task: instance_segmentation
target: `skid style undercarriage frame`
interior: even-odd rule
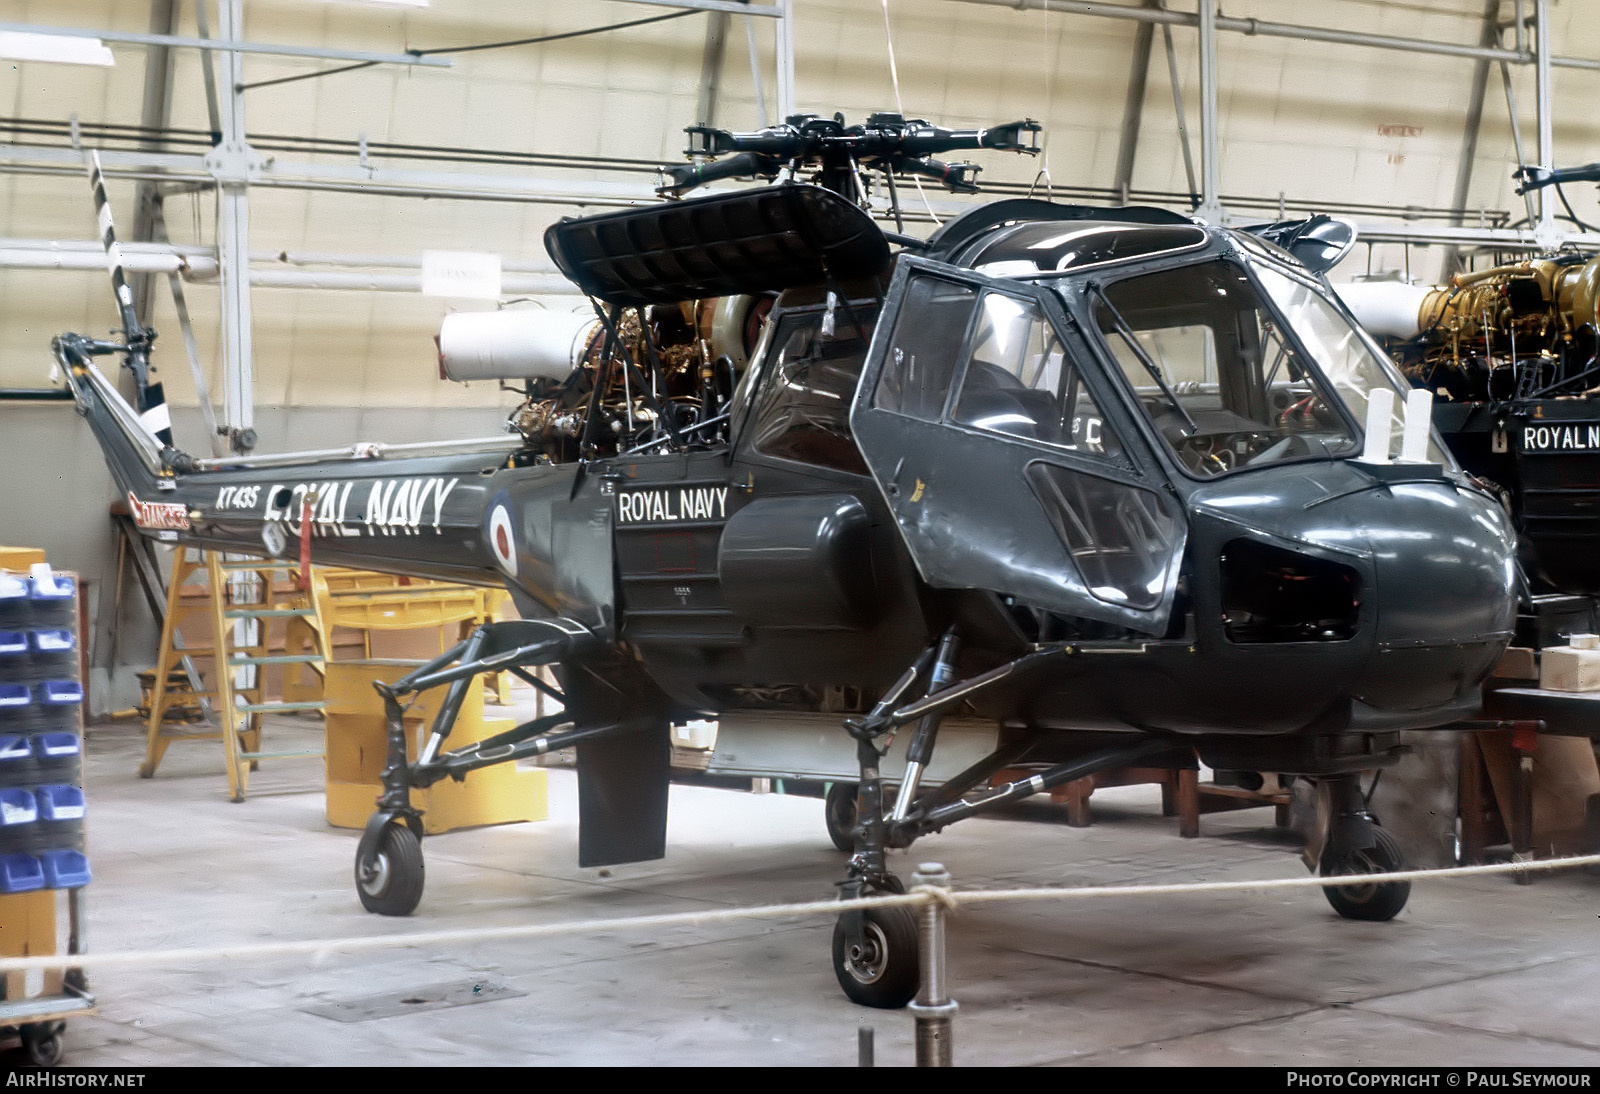
[[[405,828],[417,842],[423,835],[422,814],[411,801],[411,790],[429,787],[447,777],[461,781],[474,770],[539,755],[631,728],[625,720],[584,724],[568,704],[568,696],[528,670],[561,662],[571,663],[600,649],[600,642],[586,627],[569,619],[559,618],[492,622],[480,625],[462,642],[391,683],[373,683],[382,698],[386,717],[386,754],[377,809],[367,823],[356,856],[356,882],[364,904],[385,914],[408,914],[416,900],[387,901],[381,898],[395,880],[390,874],[402,868],[384,848],[396,825]],[[479,674],[508,671],[563,705],[564,710],[522,723],[510,729],[452,751],[445,747],[470,685]],[[426,690],[449,685],[415,760],[410,760],[404,715],[412,699]],[[416,853],[415,897],[421,898],[421,862]]]
[[[860,773],[852,834],[853,850],[844,879],[837,883],[841,900],[905,891],[902,881],[888,868],[887,849],[909,847],[916,839],[973,816],[990,812],[1074,780],[1123,767],[1193,760],[1192,749],[1181,740],[1151,734],[1083,734],[1067,760],[1057,754],[1031,761],[1039,751],[1039,734],[1003,735],[995,750],[933,790],[919,794],[921,776],[930,762],[942,716],[963,702],[1023,670],[1074,653],[1070,645],[1042,647],[964,681],[956,680],[955,660],[961,643],[953,628],[918,657],[867,715],[843,723],[855,742]],[[907,955],[905,939],[916,934],[902,922],[910,913],[904,907],[845,910],[839,917],[834,934],[834,967],[843,991],[857,1003],[896,1008],[909,1001],[917,986],[918,955]],[[1373,874],[1404,868],[1397,849],[1367,807],[1356,772],[1345,770],[1315,776],[1318,806],[1305,857],[1308,867],[1323,874]],[[1334,909],[1348,918],[1387,919],[1398,913],[1409,895],[1409,882],[1364,884],[1323,890]],[[897,730],[917,723],[907,747],[906,773],[892,808],[887,808],[880,763]],[[996,774],[1026,764],[1033,773],[995,785]],[[902,702],[920,681],[926,681],[923,698]]]
[[[472,771],[574,745],[618,744],[625,767],[650,768],[649,751],[638,751],[641,720],[618,707],[619,717],[586,717],[569,702],[574,676],[605,649],[588,629],[568,618],[485,623],[455,647],[391,684],[375,683],[386,710],[387,744],[381,796],[358,845],[355,868],[357,890],[367,909],[390,915],[408,915],[420,899],[423,885],[421,812],[412,804],[411,792],[450,777],[461,781]],[[838,888],[842,899],[905,891],[887,863],[887,852],[962,820],[992,811],[1079,778],[1122,767],[1193,759],[1183,740],[1165,735],[1004,733],[994,751],[936,788],[923,792],[920,784],[934,751],[941,720],[951,709],[1014,676],[1076,653],[1071,645],[1047,645],[964,680],[958,679],[959,636],[953,628],[916,658],[868,714],[843,722],[856,747],[860,776],[850,833],[853,852]],[[919,961],[907,908],[848,909],[840,914],[834,933],[834,967],[842,987],[857,1002],[884,1007],[902,1007],[916,991]],[[1398,851],[1366,807],[1355,772],[1344,770],[1318,776],[1318,822],[1307,849],[1307,863],[1324,874],[1374,874],[1401,868]],[[469,687],[479,674],[509,671],[563,704],[563,712],[541,717],[459,749],[444,748]],[[1406,883],[1369,882],[1324,890],[1337,911],[1351,918],[1386,919],[1399,912],[1410,890]],[[449,688],[414,761],[409,759],[405,716],[409,698],[436,687]],[[888,807],[880,763],[896,731],[913,724],[905,775],[893,805]],[[527,670],[559,662],[567,666],[565,691],[554,688]],[[996,775],[1019,766],[1030,772],[997,784]],[[920,683],[922,696],[906,701]],[[665,797],[659,802],[664,831]]]
[[[955,662],[961,641],[953,628],[913,663],[866,716],[845,720],[845,729],[856,742],[860,771],[854,853],[840,888],[843,898],[903,889],[886,867],[885,851],[910,846],[916,839],[973,816],[986,813],[1076,779],[1114,768],[1133,765],[1179,747],[1174,742],[1150,736],[1093,748],[1067,762],[1054,763],[1026,777],[991,786],[994,775],[1027,760],[1033,741],[1001,742],[995,751],[932,791],[919,796],[921,775],[930,762],[943,716],[960,703],[1028,668],[1072,654],[1071,646],[1052,646],[1034,651],[964,681],[956,680]],[[886,809],[880,761],[898,729],[917,723],[907,747],[906,774],[892,809]],[[920,680],[927,680],[924,697],[901,705],[902,701]]]

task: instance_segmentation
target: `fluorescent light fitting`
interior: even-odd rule
[[[15,60],[110,66],[115,64],[111,51],[97,38],[6,31],[0,33],[0,58]]]

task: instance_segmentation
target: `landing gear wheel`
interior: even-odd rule
[[[854,849],[854,830],[858,815],[858,784],[851,782],[833,782],[825,797],[825,825],[831,841],[838,850],[850,854]]]
[[[1367,884],[1324,888],[1324,893],[1329,903],[1343,918],[1371,921],[1387,921],[1397,915],[1407,903],[1411,887],[1410,882],[1371,882]],[[1374,827],[1375,844],[1370,848],[1338,853],[1332,850],[1324,851],[1319,874],[1325,877],[1344,875],[1379,874],[1404,869],[1404,857],[1395,839],[1385,829]]]
[[[63,1023],[33,1024],[23,1026],[20,1031],[21,1041],[29,1059],[34,1065],[42,1067],[53,1067],[60,1063],[63,1056],[61,1038]]]
[[[860,943],[852,943],[844,914],[836,923],[832,943],[833,967],[841,988],[853,1002],[870,1007],[893,1009],[903,1007],[915,997],[920,980],[918,935],[915,914],[903,905],[865,909]]]
[[[363,907],[368,911],[387,916],[408,916],[419,904],[424,886],[424,866],[418,838],[404,822],[391,822],[384,826],[369,851],[366,838],[357,852],[354,871],[357,891]]]

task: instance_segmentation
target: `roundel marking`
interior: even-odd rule
[[[492,551],[501,568],[514,577],[517,571],[516,558],[516,544],[508,507],[503,504],[496,504],[492,509],[489,522],[490,542]]]

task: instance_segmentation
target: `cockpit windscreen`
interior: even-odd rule
[[[1307,456],[1347,456],[1358,451],[1359,440],[1336,397],[1284,333],[1281,322],[1241,265],[1218,260],[1128,277],[1095,291],[1094,314],[1102,337],[1138,395],[1139,403],[1186,470],[1200,478]]]

